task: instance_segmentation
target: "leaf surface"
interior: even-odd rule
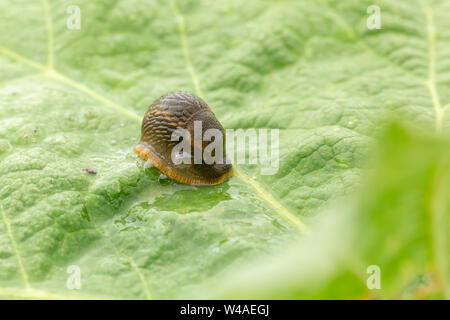
[[[382,13],[382,30],[368,30],[366,8],[372,3],[356,1],[325,2],[293,1],[118,1],[108,2],[47,0],[37,1],[2,1],[0,14],[0,296],[24,298],[30,297],[159,298],[192,297],[202,282],[212,281],[231,266],[245,264],[254,257],[283,247],[286,242],[304,234],[311,218],[331,201],[358,188],[363,160],[379,122],[387,113],[394,112],[425,131],[445,132],[449,125],[447,107],[450,102],[448,2],[406,3],[379,2]],[[148,106],[161,95],[176,90],[189,91],[201,96],[210,105],[225,128],[280,128],[280,165],[277,175],[260,176],[260,166],[237,166],[236,176],[220,186],[201,188],[161,180],[156,169],[145,169],[131,150],[139,138],[141,118]],[[83,284],[81,290],[69,290],[66,285],[68,266],[79,266]],[[72,30],[67,27],[69,5],[77,5],[81,10],[81,30]],[[86,167],[95,170],[96,176],[85,173]]]

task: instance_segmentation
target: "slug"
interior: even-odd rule
[[[134,152],[141,158],[149,162],[167,176],[181,183],[196,185],[214,185],[222,182],[233,175],[232,165],[226,160],[224,129],[209,106],[200,98],[192,94],[184,92],[173,92],[165,95],[153,102],[146,112],[142,121],[140,142],[134,147]],[[199,122],[201,126],[201,135],[202,139],[207,129],[214,129],[221,134],[223,153],[217,153],[221,161],[215,161],[209,164],[203,159],[194,162],[194,154],[201,149],[202,155],[208,145],[208,141],[194,142],[194,128],[198,128]],[[189,148],[188,152],[181,155],[188,160],[182,163],[174,162],[172,150],[180,142],[173,139],[174,130],[188,132],[187,141]],[[183,135],[180,139],[186,139]]]

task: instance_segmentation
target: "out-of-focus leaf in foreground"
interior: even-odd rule
[[[294,245],[285,252],[258,262],[244,270],[235,270],[224,279],[220,297],[235,298],[377,298],[450,298],[450,141],[425,137],[394,124],[383,134],[375,155],[376,160],[372,171],[357,196],[346,200],[345,205],[334,207],[320,217],[321,222],[317,230],[306,240]],[[374,278],[379,275],[381,289],[374,288]]]

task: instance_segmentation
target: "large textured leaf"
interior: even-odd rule
[[[330,208],[318,218],[322,221],[312,235],[275,256],[256,261],[249,267],[229,271],[220,281],[220,285],[214,282],[213,290],[207,288],[203,295],[232,298],[269,298],[274,297],[290,299],[301,298],[450,298],[450,236],[450,141],[422,136],[396,125],[390,127],[382,136],[375,152],[374,170],[365,178],[361,190],[344,204]],[[374,267],[378,269],[379,288],[369,287]]]
[[[267,251],[283,247],[286,241],[306,232],[310,217],[336,197],[350,192],[358,186],[363,154],[370,148],[371,135],[378,130],[377,121],[392,111],[427,131],[445,132],[449,125],[446,103],[450,102],[448,2],[406,3],[380,2],[382,30],[368,30],[366,8],[373,3],[357,1],[227,1],[79,1],[1,1],[0,13],[0,295],[8,297],[62,297],[163,298],[192,297],[203,280],[213,281],[231,265],[240,265]],[[235,178],[221,185],[201,188],[159,180],[157,170],[144,168],[131,151],[139,137],[140,119],[149,104],[160,95],[175,90],[191,91],[203,97],[213,109],[225,128],[280,128],[280,168],[275,176],[260,176],[258,168],[239,166]],[[82,287],[79,291],[66,288],[67,266],[76,265],[81,269]],[[81,30],[67,29],[67,7],[77,5],[81,10]],[[84,168],[97,170],[96,176],[85,173]]]

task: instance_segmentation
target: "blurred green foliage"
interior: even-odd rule
[[[319,216],[316,230],[283,253],[258,262],[244,270],[234,271],[226,277],[220,297],[224,298],[335,299],[375,299],[450,298],[450,140],[425,135],[396,124],[390,126],[381,136],[372,156],[371,170],[357,194],[347,199],[343,204],[334,206]],[[379,275],[380,288],[371,287],[373,277]],[[379,273],[375,273],[369,266],[377,266]]]

